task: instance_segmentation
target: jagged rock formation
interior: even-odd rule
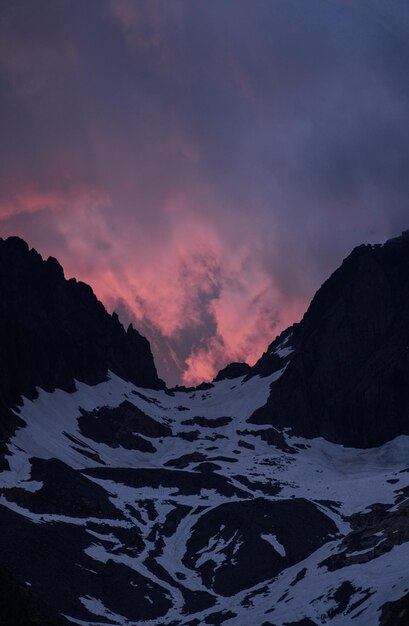
[[[89,286],[74,279],[66,280],[62,268],[56,259],[50,257],[45,262],[38,253],[17,236],[4,240],[0,239],[0,411],[2,415],[0,434],[2,442],[13,430],[19,421],[10,412],[10,408],[16,405],[22,395],[31,398],[36,397],[36,387],[51,391],[57,388],[72,392],[75,388],[75,379],[92,385],[106,380],[108,370],[138,385],[153,388],[164,388],[164,383],[158,377],[148,341],[130,326],[126,332],[115,314],[110,315],[96,298]]]
[[[215,378],[213,382],[216,382],[227,379],[232,379],[249,374],[251,371],[251,367],[247,363],[239,362],[235,362],[229,364],[224,368],[219,371]]]
[[[273,387],[267,405],[254,413],[252,423],[271,423],[277,426],[290,426],[295,432],[309,437],[322,436],[332,441],[358,447],[376,446],[402,434],[409,434],[409,234],[405,233],[400,237],[389,241],[383,246],[363,245],[355,249],[318,291],[302,321],[291,329],[289,344],[293,351],[289,364],[280,380]]]

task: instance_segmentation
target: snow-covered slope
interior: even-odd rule
[[[7,444],[9,469],[0,473],[0,548],[3,563],[40,603],[44,612],[60,623],[87,625],[181,625],[222,624],[226,626],[255,625],[322,624],[367,626],[404,623],[393,617],[393,604],[408,593],[409,530],[408,521],[409,467],[409,437],[402,436],[378,448],[361,450],[342,447],[319,438],[306,440],[270,426],[249,424],[248,418],[265,403],[283,370],[268,376],[217,381],[210,389],[183,393],[142,389],[111,374],[108,381],[94,386],[78,383],[76,393],[41,391],[35,400],[25,399],[19,414],[24,423]]]

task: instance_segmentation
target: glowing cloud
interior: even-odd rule
[[[0,138],[0,236],[21,235],[45,256],[57,256],[68,274],[89,282],[110,311],[116,309],[124,323],[132,322],[150,339],[160,374],[169,383],[193,384],[210,378],[231,360],[254,362],[283,328],[300,318],[313,293],[356,243],[381,241],[408,227],[409,91],[407,78],[409,5],[401,1],[388,9],[385,2],[334,2],[285,0],[281,2],[154,0],[142,3],[131,0],[41,0],[4,3],[0,29]]]

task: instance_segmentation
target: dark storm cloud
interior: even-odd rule
[[[184,1],[88,0],[82,3],[65,0],[20,0],[1,3],[0,38],[1,134],[2,138],[0,212],[2,234],[20,233],[45,253],[59,256],[70,273],[90,281],[108,306],[119,306],[123,320],[131,320],[152,338],[163,374],[174,382],[184,367],[186,383],[210,373],[232,358],[256,358],[277,331],[300,315],[316,288],[356,243],[381,241],[408,227],[409,103],[409,7],[406,2],[313,0],[188,0]]]

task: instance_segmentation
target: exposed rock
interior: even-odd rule
[[[41,481],[42,485],[39,489],[33,492],[18,488],[6,489],[3,492],[7,500],[15,502],[24,508],[36,514],[54,514],[80,518],[91,517],[118,519],[123,517],[110,501],[106,491],[82,474],[79,470],[75,470],[57,459],[32,459],[31,479],[35,481]]]
[[[203,582],[207,587],[224,596],[229,596],[275,576],[285,568],[305,558],[325,542],[336,529],[334,522],[324,515],[309,501],[302,499],[272,501],[262,498],[258,498],[245,502],[235,502],[223,504],[204,513],[195,524],[192,534],[187,543],[187,551],[183,561],[186,566],[200,572]],[[274,542],[269,541],[269,536],[274,536],[276,544],[281,545],[280,552],[274,547]]]
[[[217,428],[225,426],[232,421],[232,417],[224,416],[216,418],[208,418],[201,416],[195,416],[195,417],[185,420],[181,422],[182,425],[199,426],[206,428]]]
[[[215,382],[228,379],[232,379],[244,376],[251,372],[251,367],[247,363],[241,362],[234,362],[229,364],[224,368],[220,370],[212,382]]]
[[[293,343],[292,339],[293,331],[296,325],[294,325],[283,331],[268,347],[266,351],[255,364],[251,369],[246,378],[247,380],[256,375],[263,377],[268,376],[284,368],[293,350]]]
[[[322,436],[331,441],[351,446],[366,447],[379,445],[401,434],[409,434],[409,237],[403,236],[381,246],[364,245],[355,249],[336,272],[328,279],[317,293],[302,321],[292,329],[291,343],[294,349],[282,378],[272,385],[270,397],[266,405],[254,413],[250,421],[254,423],[270,423],[277,427],[290,426],[296,433],[309,437]]]
[[[85,591],[91,597],[99,598],[110,611],[125,616],[132,621],[154,620],[159,624],[159,617],[165,614],[171,605],[168,591],[155,582],[111,559],[104,563],[96,561],[86,554],[85,550],[91,546],[93,538],[84,526],[67,524],[63,522],[47,524],[36,524],[0,505],[0,548],[3,567],[12,570],[16,580],[29,582],[32,598],[42,598],[41,610],[48,619],[34,621],[35,626],[54,626],[54,617],[60,616],[60,621],[55,618],[55,626],[68,623],[61,616],[68,615],[89,624],[95,621],[95,615],[89,612],[80,601]],[[123,533],[127,531],[127,550],[131,549],[132,529],[118,529]],[[18,616],[17,609],[8,601],[3,610],[14,611]],[[11,626],[19,622],[5,621],[4,625]],[[24,626],[31,626],[30,622],[20,622]]]
[[[398,600],[385,603],[381,608],[381,616],[379,626],[407,626],[409,622],[409,593],[407,593]]]
[[[134,449],[146,452],[155,452],[155,447],[143,437],[156,438],[169,436],[173,433],[170,428],[145,414],[140,408],[125,400],[117,407],[103,407],[88,413],[81,408],[81,415],[78,419],[79,428],[83,435],[95,441],[104,443],[114,448],[120,446],[129,449]]]
[[[281,432],[273,427],[270,428],[258,430],[238,430],[237,434],[245,437],[250,435],[256,437],[258,437],[270,445],[274,446],[281,450],[285,452],[296,452],[296,448],[289,446]],[[243,447],[248,447],[248,443]]]
[[[176,392],[181,392],[188,393],[199,391],[206,391],[214,387],[213,383],[207,382],[203,382],[195,387],[191,386],[187,387],[183,385],[176,385],[176,386],[166,390],[167,395],[174,396]]]
[[[370,511],[356,514],[348,518],[352,531],[344,537],[341,543],[339,552],[327,558],[321,565],[325,566],[331,571],[352,565],[365,563],[381,556],[390,551],[396,546],[409,542],[409,498],[400,496],[397,502],[390,511],[388,506],[384,504],[379,504],[372,506]]]
[[[56,259],[51,257],[46,261],[22,240],[16,237],[0,240],[0,409],[2,417],[0,428],[0,439],[3,445],[18,425],[18,418],[9,410],[19,402],[22,395],[30,398],[37,397],[36,386],[48,391],[60,388],[69,392],[75,389],[75,379],[90,384],[96,384],[106,379],[108,370],[138,385],[158,389],[166,386],[158,377],[148,341],[131,326],[125,331],[116,314],[110,315],[98,300],[89,286],[74,279],[66,280],[62,268]]]
[[[200,432],[199,430],[196,430],[192,431],[187,431],[177,432],[176,436],[187,441],[191,442],[195,441],[200,438]]]
[[[184,455],[175,459],[171,459],[164,463],[164,467],[174,467],[180,469],[186,468],[189,464],[196,463],[206,460],[208,458],[205,454],[197,452],[192,453]]]

